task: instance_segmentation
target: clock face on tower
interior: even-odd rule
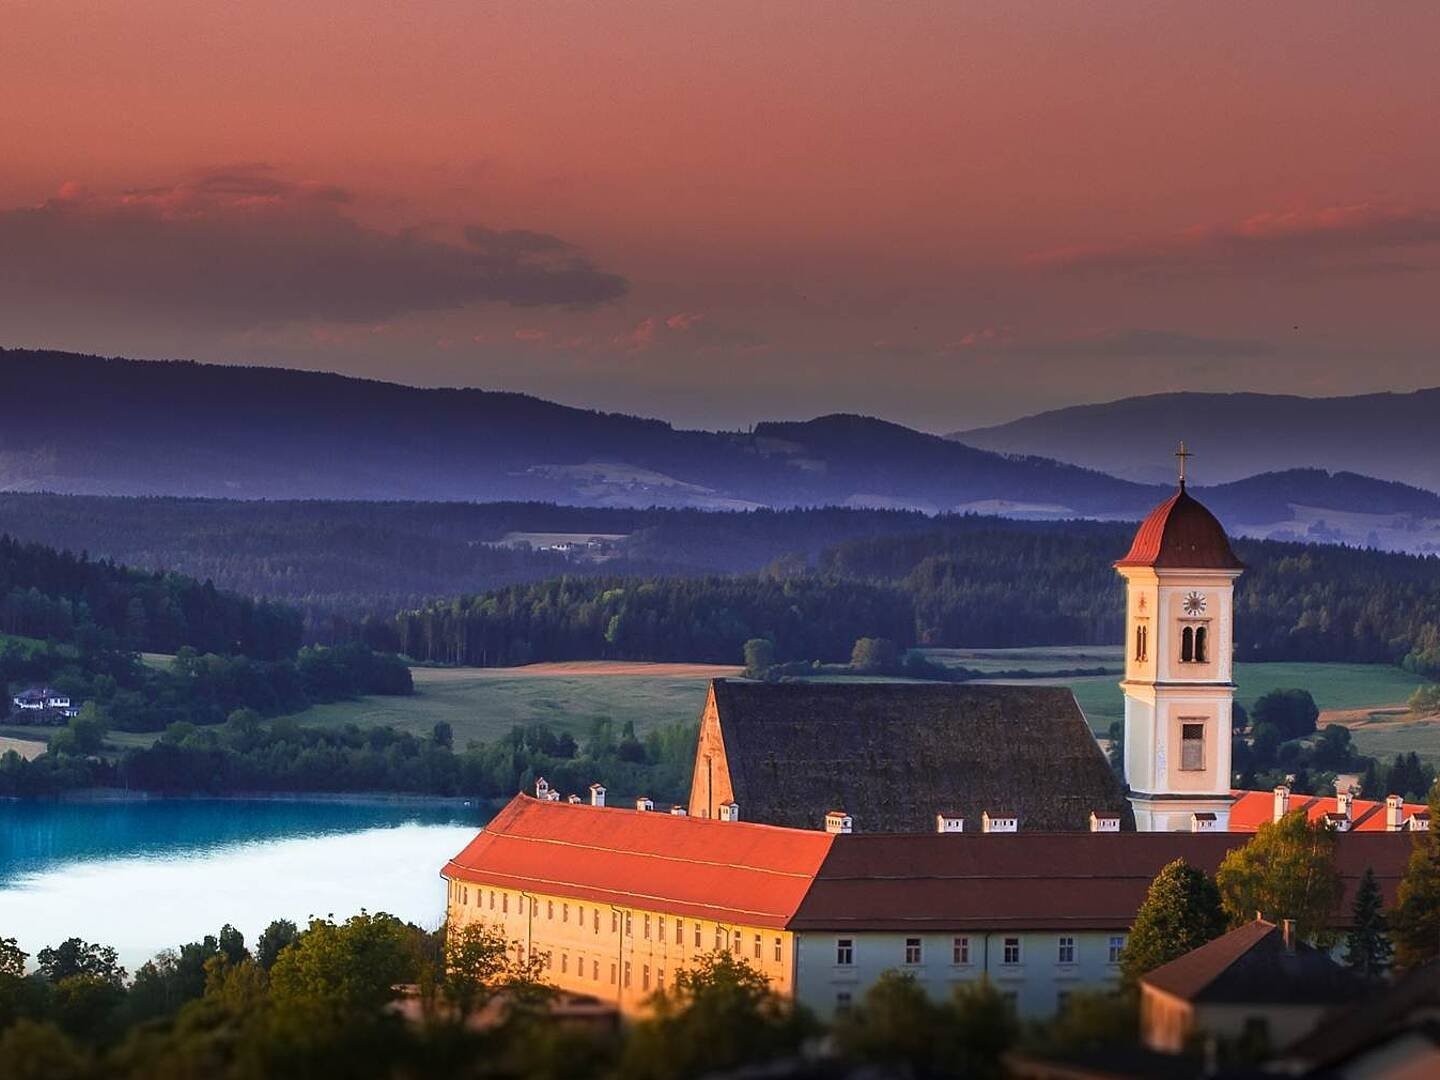
[[[1183,609],[1186,615],[1197,616],[1204,613],[1206,606],[1206,601],[1203,595],[1192,590],[1183,599]]]

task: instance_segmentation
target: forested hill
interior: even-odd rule
[[[301,620],[297,610],[277,603],[240,596],[179,574],[133,570],[106,560],[97,561],[35,543],[23,543],[7,535],[0,535],[0,628],[6,634],[73,643],[91,629],[110,633],[112,646],[139,651],[174,652],[183,646],[221,655],[242,654],[264,661],[294,655],[301,642]]]
[[[662,422],[561,406],[523,395],[467,389],[424,389],[318,373],[269,368],[133,361],[62,353],[0,350],[0,399],[42,403],[54,416],[0,429],[0,488],[105,494],[164,494],[254,498],[538,499],[584,505],[739,507],[878,501],[944,511],[978,500],[1003,499],[1084,513],[1138,512],[1154,493],[1098,473],[1037,459],[1016,460],[859,417],[789,425],[766,435],[677,430]]]
[[[1440,491],[1440,432],[1433,420],[1440,408],[1440,389],[1322,398],[1250,393],[1167,393],[1053,410],[992,427],[958,432],[952,437],[966,444],[1005,453],[1041,453],[1136,480],[1158,482],[1169,474],[1166,452],[1173,448],[1177,432],[1189,432],[1187,439],[1202,456],[1203,475],[1213,481],[1230,481],[1258,472],[1310,467],[1356,472]]]
[[[373,644],[440,661],[489,665],[577,658],[736,662],[747,637],[770,636],[779,661],[844,660],[857,637],[888,637],[900,645],[995,647],[1058,644],[1110,644],[1123,640],[1123,596],[1111,562],[1126,549],[1133,526],[1101,523],[1029,523],[981,518],[956,518],[908,535],[855,538],[823,551],[811,567],[785,559],[767,574],[716,579],[562,579],[441,602],[398,615],[393,632],[375,626]],[[1427,673],[1440,671],[1440,558],[1262,541],[1240,541],[1236,549],[1249,566],[1237,594],[1237,658],[1244,660],[1302,660],[1400,663]]]

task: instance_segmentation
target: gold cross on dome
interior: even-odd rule
[[[1187,459],[1194,456],[1192,452],[1186,449],[1183,439],[1179,444],[1178,450],[1175,453],[1179,463],[1178,473],[1179,485],[1183,489],[1186,483],[1186,467]]]

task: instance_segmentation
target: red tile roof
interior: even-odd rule
[[[1273,791],[1235,791],[1236,801],[1232,806],[1230,816],[1230,832],[1256,832],[1261,825],[1273,819]],[[1387,832],[1384,801],[1355,799],[1352,806],[1350,832]],[[1335,797],[1292,794],[1289,801],[1289,812],[1304,809],[1308,820],[1313,822],[1327,815],[1339,812],[1338,801]],[[1402,822],[1414,815],[1425,815],[1428,807],[1422,803],[1404,803],[1402,810]]]
[[[1213,873],[1228,850],[1248,842],[1247,835],[1231,833],[1023,833],[977,834],[838,835],[814,883],[789,926],[794,929],[963,930],[1089,929],[1122,931],[1130,926],[1155,874],[1167,863],[1182,856],[1192,865]],[[1338,915],[1341,925],[1349,917],[1355,889],[1366,868],[1373,868],[1387,902],[1392,901],[1411,849],[1411,838],[1405,834],[1342,835],[1338,839],[1336,860],[1346,889]]]
[[[1116,567],[1145,567],[1240,570],[1245,567],[1234,555],[1224,529],[1212,513],[1182,488],[1177,493],[1154,509],[1141,525],[1126,556],[1116,563]]]
[[[801,902],[835,837],[831,834],[626,809],[543,802],[518,794],[443,871],[445,876],[469,882],[643,908],[700,918],[777,928],[785,926]]]

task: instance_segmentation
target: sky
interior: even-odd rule
[[[520,390],[567,403],[662,417],[686,426],[739,428],[759,420],[859,411],[942,433],[1070,404],[1180,389],[1340,394],[1440,385],[1440,64],[1440,5],[1424,0],[1375,6],[1326,0],[1223,2],[712,0],[283,0],[0,0],[0,345],[318,369],[416,384]]]

